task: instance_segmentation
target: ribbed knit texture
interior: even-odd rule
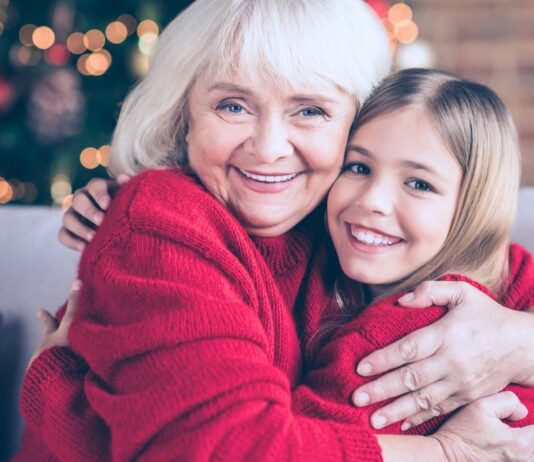
[[[320,414],[292,409],[293,395],[301,378],[302,354],[292,307],[301,297],[302,282],[310,273],[318,241],[325,235],[313,221],[280,238],[252,240],[229,212],[193,180],[174,170],[142,173],[121,189],[99,231],[82,256],[80,274],[83,284],[69,337],[74,351],[87,363],[89,370],[67,350],[55,348],[44,352],[31,367],[25,381],[20,403],[31,433],[38,434],[58,459],[72,461],[95,460],[246,460],[381,461],[376,438],[362,422],[325,421]],[[31,461],[34,450],[28,437],[17,460]],[[323,310],[325,300],[317,300],[317,309]]]
[[[401,307],[396,303],[400,294],[377,302],[370,306],[357,318],[341,327],[328,339],[323,342],[313,359],[311,370],[303,380],[306,386],[299,389],[294,395],[294,409],[317,414],[321,413],[324,418],[333,418],[348,422],[359,422],[363,419],[368,423],[371,414],[391,400],[360,408],[354,407],[350,402],[352,392],[358,387],[377,377],[362,377],[355,373],[355,365],[368,354],[393,342],[418,329],[433,323],[446,313],[446,308],[436,306],[423,309],[413,309]],[[512,245],[509,252],[510,270],[507,285],[507,291],[500,301],[503,305],[515,310],[524,310],[534,305],[534,267],[532,256],[518,245]],[[442,415],[408,431],[400,432],[400,422],[381,429],[376,433],[393,434],[408,434],[427,435],[434,432],[449,415]],[[512,385],[505,388],[515,392],[530,411],[526,418],[518,422],[511,422],[512,427],[534,424],[534,390],[516,385]],[[441,279],[452,281],[464,281],[470,283],[487,294],[493,296],[486,288],[462,275],[448,275]]]

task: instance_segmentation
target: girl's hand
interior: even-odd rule
[[[74,316],[77,306],[77,301],[81,283],[78,279],[73,284],[68,300],[65,313],[59,325],[55,317],[45,310],[39,310],[36,314],[42,325],[43,331],[43,339],[35,352],[30,359],[27,369],[29,369],[34,360],[45,350],[54,347],[69,347],[68,332]]]
[[[391,371],[379,378],[362,386],[355,391],[354,400],[356,404],[362,406],[398,396],[404,395],[374,413],[371,421],[386,421],[386,425],[405,419],[403,428],[413,427],[437,415],[448,413],[479,398],[496,393],[512,382],[531,386],[534,375],[534,365],[527,363],[533,349],[528,343],[534,331],[534,319],[531,314],[515,311],[505,308],[470,285],[462,282],[425,282],[414,291],[413,298],[399,300],[402,304],[412,307],[425,307],[433,305],[447,305],[450,311],[441,319],[429,326],[414,332],[386,347],[376,351],[360,361],[357,370],[360,375],[368,376]]]
[[[534,426],[519,428],[511,428],[500,420],[507,419],[514,421],[520,420],[528,415],[527,409],[512,392],[508,391],[480,399],[470,404],[453,416],[431,437],[436,439],[440,444],[445,455],[446,460],[450,462],[500,461],[529,462],[534,462]]]
[[[121,174],[114,180],[107,180],[99,178],[91,180],[84,188],[80,189],[75,192],[72,204],[63,216],[63,225],[59,233],[59,239],[62,244],[74,250],[82,251],[87,243],[91,240],[94,235],[95,231],[102,222],[106,211],[113,197],[120,186],[129,181],[131,177],[127,175]]]

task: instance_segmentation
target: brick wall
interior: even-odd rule
[[[412,7],[415,21],[419,27],[419,38],[427,42],[432,48],[435,54],[435,67],[455,72],[463,77],[481,82],[495,90],[508,106],[513,115],[519,131],[523,158],[523,184],[534,186],[534,0],[407,0],[407,4]]]

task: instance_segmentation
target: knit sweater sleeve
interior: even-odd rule
[[[304,379],[304,385],[294,395],[294,407],[296,411],[320,413],[324,419],[337,419],[344,422],[364,421],[369,423],[370,415],[393,399],[360,408],[355,407],[350,403],[352,391],[377,377],[360,377],[355,371],[355,365],[368,354],[393,342],[416,330],[433,323],[446,313],[446,308],[436,306],[423,309],[400,308],[396,303],[398,295],[377,302],[368,308],[357,318],[341,327],[328,339],[321,346],[314,357],[312,367]],[[523,310],[532,305],[534,285],[534,267],[531,254],[514,244],[510,249],[510,271],[505,294],[500,302],[512,309]],[[399,423],[391,425],[375,432],[390,434],[412,434],[427,435],[435,431],[449,415],[442,415],[406,432],[401,432]],[[511,426],[526,426],[534,423],[534,390],[512,384],[505,388],[514,392],[530,411],[528,417],[518,422],[511,422]],[[447,275],[442,279],[468,282],[491,297],[490,292],[484,287],[471,279],[461,275]]]
[[[227,460],[381,460],[379,447],[373,435],[359,421],[349,424],[322,420],[319,415],[293,412],[291,383],[283,367],[285,355],[291,353],[286,346],[291,315],[276,299],[274,286],[247,236],[215,205],[205,210],[202,198],[182,184],[180,203],[176,203],[176,193],[161,188],[167,178],[161,172],[155,182],[146,177],[130,183],[109,211],[106,221],[82,258],[81,269],[82,286],[77,314],[69,335],[74,351],[85,359],[89,368],[83,378],[85,420],[105,423],[77,437],[109,442],[107,460],[204,460],[216,458]],[[145,200],[140,191],[150,187],[157,191],[162,207],[154,210],[154,195]],[[72,399],[79,395],[82,383],[62,374],[70,382],[64,391],[70,390]],[[74,405],[63,417],[77,425],[78,410]],[[54,384],[40,389],[49,393]]]

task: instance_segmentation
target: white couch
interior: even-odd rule
[[[20,437],[22,425],[18,410],[18,394],[26,365],[41,337],[41,331],[35,315],[36,310],[41,307],[54,311],[65,299],[76,273],[78,254],[63,247],[57,242],[57,233],[60,227],[61,211],[41,207],[5,207],[0,207],[0,394],[0,460],[6,460],[16,450]],[[513,238],[534,252],[534,188],[525,188],[521,191],[518,215],[518,219]]]

